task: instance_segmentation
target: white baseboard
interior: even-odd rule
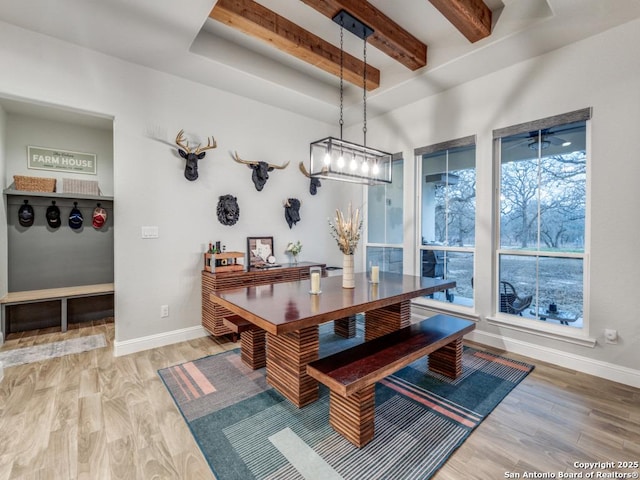
[[[139,338],[118,342],[120,341],[114,341],[114,356],[121,356],[163,346],[203,337],[210,335],[202,326],[196,326],[178,330],[170,331]]]
[[[476,329],[464,337],[471,341],[528,357],[577,371],[638,388],[640,388],[640,370],[630,368],[586,357],[515,339],[502,335],[494,334]],[[412,305],[412,321],[418,321],[437,312],[432,311],[417,305]],[[452,313],[464,318],[464,314]],[[467,317],[471,320],[477,321],[477,318]]]
[[[471,341],[528,357],[602,378],[634,387],[640,388],[640,370],[633,369],[550,348],[475,329],[465,337]]]

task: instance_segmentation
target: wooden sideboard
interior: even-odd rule
[[[234,333],[224,325],[222,319],[226,316],[233,314],[225,308],[215,304],[210,299],[210,293],[218,291],[236,288],[269,284],[300,280],[309,278],[309,268],[313,266],[320,266],[322,270],[322,275],[326,277],[326,264],[311,262],[300,262],[296,264],[284,264],[280,267],[265,269],[251,269],[247,271],[214,273],[202,270],[202,326],[210,333],[215,336],[219,336]]]

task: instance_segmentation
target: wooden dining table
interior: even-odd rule
[[[388,273],[380,273],[379,283],[371,283],[366,273],[355,274],[355,288],[342,288],[342,276],[323,277],[320,294],[310,294],[310,281],[297,281],[220,291],[210,294],[211,301],[248,320],[265,331],[267,338],[266,381],[299,408],[316,400],[319,392],[318,382],[307,374],[305,365],[319,358],[319,325],[331,321],[339,321],[363,312],[365,320],[365,342],[410,325],[410,303],[412,299],[456,287],[455,281],[426,277]]]

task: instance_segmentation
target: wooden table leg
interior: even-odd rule
[[[318,325],[303,329],[279,335],[267,334],[267,382],[275,388],[295,405],[301,407],[317,400],[319,391],[318,382],[307,374],[306,369],[307,364],[317,359],[319,355],[319,332]]]
[[[354,338],[356,335],[356,315],[351,316],[340,319],[334,321],[334,332],[335,334],[344,338]]]
[[[368,311],[365,314],[365,341],[368,341],[399,329],[410,325],[411,308],[409,300],[403,302],[385,307]]]
[[[462,338],[458,338],[452,342],[429,354],[429,370],[455,379],[462,373],[462,365],[463,343]]]
[[[330,414],[329,421],[331,426],[353,444],[360,448],[370,442],[374,437],[375,390],[375,383],[358,392],[356,392],[348,397],[344,397],[331,391],[330,394]]]

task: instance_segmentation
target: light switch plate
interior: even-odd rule
[[[141,229],[141,235],[143,239],[159,238],[159,233],[158,226],[142,226]]]

